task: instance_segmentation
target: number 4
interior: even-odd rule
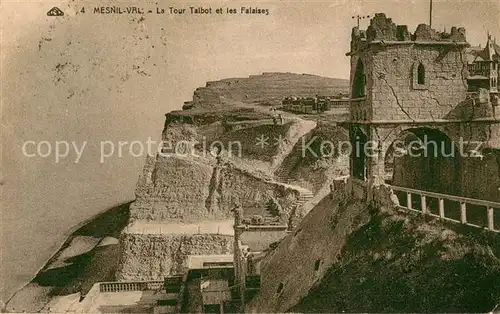
[[[85,13],[85,9],[83,6],[82,9],[80,11],[81,13]]]

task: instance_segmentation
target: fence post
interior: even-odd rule
[[[423,214],[427,214],[427,207],[426,200],[426,196],[421,194],[420,197],[421,195],[421,210]]]
[[[440,198],[439,197],[438,203],[439,201],[439,215],[441,218],[445,218],[444,205],[444,199]]]
[[[412,208],[412,196],[410,192],[407,192],[407,208],[411,210]]]
[[[494,231],[494,209],[491,207],[490,206],[487,210],[488,218],[488,228],[490,231]]]
[[[461,223],[465,224],[467,223],[466,210],[466,204],[465,202],[461,202],[460,204],[461,218]]]

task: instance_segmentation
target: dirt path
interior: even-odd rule
[[[299,141],[302,137],[306,135],[314,129],[318,124],[314,121],[308,120],[304,120],[297,117],[294,117],[295,122],[287,133],[285,140],[280,147],[279,154],[275,155],[271,163],[271,170],[274,174],[274,172],[281,164],[286,157],[292,152],[294,147]],[[285,122],[286,124],[286,117]]]

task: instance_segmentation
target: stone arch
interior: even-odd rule
[[[359,57],[356,67],[353,79],[351,95],[352,98],[360,98],[365,96],[365,86],[366,80],[364,66],[363,61]]]
[[[384,150],[385,173],[392,171],[392,184],[402,186],[423,190],[438,192],[448,194],[458,194],[460,191],[460,178],[461,158],[459,149],[450,136],[440,128],[423,126],[421,127],[410,126],[402,128],[391,137],[391,141],[386,143]]]
[[[459,134],[455,134],[452,129],[448,129],[446,126],[436,125],[431,126],[427,125],[420,126],[412,125],[398,125],[398,126],[390,128],[390,130],[386,130],[386,134],[383,140],[383,153],[385,153],[392,143],[396,140],[401,138],[405,133],[410,132],[417,129],[428,130],[432,132],[437,132],[441,133],[455,143],[457,143],[461,140]],[[457,145],[454,146],[458,149]]]

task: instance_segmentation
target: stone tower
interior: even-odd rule
[[[395,140],[410,132],[419,139],[427,136],[440,141],[454,141],[461,137],[488,142],[492,137],[488,126],[497,122],[494,109],[488,99],[478,100],[467,95],[467,63],[465,59],[466,48],[470,46],[467,42],[464,28],[451,27],[451,33],[440,33],[423,24],[419,25],[414,33],[409,33],[407,25],[397,25],[383,13],[377,13],[372,19],[366,31],[354,27],[351,36],[351,50],[347,54],[350,58],[351,65],[350,80],[350,116],[349,123],[350,137],[353,150],[350,160],[351,177],[377,185],[383,182],[386,175],[384,163],[388,152]],[[453,193],[459,193],[460,187],[452,187]],[[453,175],[459,175],[459,170],[455,168]]]

